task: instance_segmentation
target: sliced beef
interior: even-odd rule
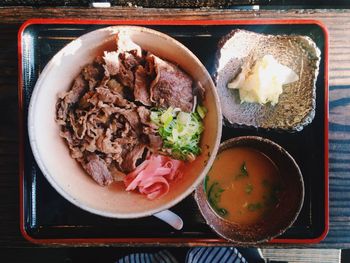
[[[90,152],[92,153],[96,151],[97,150],[96,143],[96,137],[98,137],[94,135],[93,137],[86,137],[84,141],[84,149],[86,152]]]
[[[150,117],[151,111],[145,107],[141,106],[137,107],[137,112],[139,116],[140,120],[142,124],[153,128],[156,129],[157,129],[157,125],[156,125],[151,121]]]
[[[205,96],[205,90],[201,84],[200,82],[196,82],[193,87],[193,92],[194,96],[197,96],[198,102],[202,104],[204,100]]]
[[[123,38],[117,40],[117,44],[119,48],[117,52],[113,51],[113,52],[104,52],[105,67],[104,65],[105,71],[105,75],[110,77],[111,76],[116,76],[118,81],[124,86],[125,86],[132,90],[134,89],[135,73],[137,67],[140,63],[142,61],[140,47],[135,44],[129,45],[125,42]]]
[[[91,138],[98,138],[98,136],[102,134],[104,130],[104,127],[98,123],[96,119],[97,117],[96,113],[93,113],[88,117],[86,135],[87,136]],[[83,144],[86,142],[84,141],[81,143]]]
[[[152,80],[155,79],[156,75],[155,63],[154,60],[155,56],[148,52],[146,55],[145,60],[145,70],[148,76],[150,76],[151,81]]]
[[[192,86],[192,79],[183,71],[175,65],[169,62],[163,60],[155,56],[151,55],[152,56],[155,69],[156,73],[156,78],[152,81],[150,89],[150,98],[156,105],[164,108],[168,108],[170,106],[180,108],[182,111],[189,112],[192,110],[193,99]],[[150,64],[152,60],[147,60]]]
[[[118,143],[114,143],[112,140],[112,131],[111,129],[107,129],[105,133],[101,135],[100,136],[97,140],[96,143],[97,146],[99,151],[104,153],[107,154],[119,154],[119,156],[122,152],[122,144]]]
[[[56,121],[61,125],[65,125],[69,109],[71,105],[77,102],[87,89],[87,83],[84,79],[80,73],[74,81],[73,85],[70,91],[60,94],[59,97],[58,101],[56,105]]]
[[[80,109],[84,109],[88,108],[88,107],[93,105],[94,104],[90,102],[91,99],[95,93],[92,91],[88,91],[90,92],[87,92],[83,95],[79,101],[79,104],[78,105]],[[95,105],[97,103],[97,99],[96,101]]]
[[[120,64],[119,71],[117,75],[117,78],[121,84],[131,89],[133,89],[134,85],[134,73],[129,69],[122,64]]]
[[[114,52],[105,52],[103,57],[98,57],[90,64],[84,67],[81,72],[75,79],[70,90],[60,95],[56,105],[56,120],[60,127],[60,136],[64,138],[68,145],[72,158],[76,159],[93,179],[100,185],[105,186],[116,180],[122,180],[126,173],[133,171],[139,163],[143,161],[150,152],[158,152],[162,147],[162,140],[158,133],[158,127],[150,120],[150,106],[165,107],[171,106],[180,108],[185,111],[191,111],[193,97],[192,92],[192,81],[187,74],[171,63],[162,60],[146,52],[142,52],[140,47],[122,34],[117,39],[118,50]]]
[[[149,76],[143,66],[139,65],[136,70],[135,75],[135,76],[134,97],[136,101],[138,101],[147,106],[151,105],[149,88],[150,80]]]
[[[113,178],[106,165],[105,161],[95,154],[91,154],[87,156],[87,162],[82,165],[87,172],[98,184],[102,186],[106,186],[112,183],[113,182]]]
[[[59,99],[56,104],[56,122],[60,125],[65,126],[66,124],[68,109],[69,105],[62,99]]]
[[[113,93],[109,90],[104,88],[99,88],[95,90],[99,93],[96,98],[92,98],[98,103],[99,107],[108,107],[108,106],[112,107],[112,108],[116,106],[122,108],[127,108],[127,109],[131,108],[135,105],[134,104],[129,102],[128,100],[123,98],[120,94]],[[112,110],[111,112],[116,112]]]
[[[136,71],[137,66],[140,65],[141,58],[140,58],[133,53],[130,52],[120,53],[119,57],[126,69],[134,71],[135,69]]]
[[[130,137],[130,136],[134,134],[136,137],[136,132],[133,131],[129,123],[125,123],[124,129],[120,129],[119,132],[120,130],[119,136],[120,134],[120,138]],[[119,139],[118,137],[117,141]]]
[[[138,161],[142,161],[142,159],[145,159],[147,153],[147,149],[146,145],[142,144],[137,144],[133,149],[126,154],[123,161],[121,165],[121,169],[124,170],[122,171],[128,173],[132,171],[136,168],[137,164]]]
[[[124,94],[124,88],[117,80],[113,78],[108,80],[107,85],[108,88],[112,93],[121,95],[123,98]]]
[[[83,154],[79,146],[80,146],[80,140],[79,140],[72,135],[69,131],[62,131],[64,130],[60,131],[60,136],[65,139],[68,143],[70,151],[70,155],[75,159],[82,158],[83,156]]]
[[[87,87],[87,83],[84,79],[82,75],[80,74],[74,81],[74,83],[71,90],[69,92],[65,93],[63,98],[65,102],[65,103],[70,104],[76,103],[80,98],[83,94]]]
[[[85,80],[88,82],[90,90],[94,88],[97,84],[97,83],[101,81],[104,75],[104,69],[102,65],[100,63],[100,59],[96,59],[92,64],[90,64],[87,66],[82,70],[82,74]]]
[[[62,138],[66,139],[69,144],[69,146],[78,146],[80,142],[80,140],[76,140],[73,136],[71,132],[65,129],[62,129],[59,134]]]
[[[79,139],[81,139],[85,136],[86,128],[87,115],[78,117],[78,114],[71,111],[70,111],[68,115],[69,115],[69,120],[72,128],[74,132],[75,137]]]
[[[162,148],[163,144],[163,143],[162,139],[158,133],[158,129],[154,127],[150,126],[144,126],[143,129],[143,140],[148,146],[149,144],[149,149],[153,152],[157,152]]]
[[[105,103],[114,103],[118,95],[117,95],[113,93],[107,88],[102,87],[98,87],[97,89],[96,87],[96,93],[97,91],[99,101],[101,101]]]
[[[124,116],[125,119],[127,120],[131,127],[138,135],[141,134],[142,130],[142,124],[141,124],[139,116],[136,109],[119,109],[118,112],[119,113]]]
[[[126,174],[120,171],[119,171],[118,167],[115,162],[113,162],[108,166],[110,167],[108,167],[110,171],[112,176],[113,176],[114,181],[123,181],[126,175]]]
[[[162,148],[163,144],[162,138],[159,135],[155,134],[147,134],[147,135],[149,142],[149,147],[151,148],[153,152],[156,152]]]
[[[119,68],[119,72],[117,73],[117,77],[120,83],[125,86],[132,90],[134,89],[135,77],[135,72],[139,64],[140,64],[141,58],[138,57],[134,55],[136,53],[132,53],[126,52],[125,53],[121,53],[119,56],[120,63]]]
[[[139,143],[139,139],[137,137],[130,135],[131,136],[120,137],[122,138],[117,138],[115,139],[115,143],[117,143],[121,145],[129,145],[128,148],[131,144],[131,146],[137,145],[135,144]],[[125,148],[122,149],[125,150]]]

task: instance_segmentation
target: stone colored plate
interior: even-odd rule
[[[214,77],[221,103],[223,115],[228,123],[237,126],[247,126],[255,128],[260,128],[283,131],[300,131],[313,120],[315,113],[316,101],[316,81],[319,70],[320,57],[321,53],[312,39],[306,36],[292,35],[268,35],[256,33],[244,30],[235,30],[230,33],[221,39],[217,55],[216,68],[216,72]],[[270,103],[263,105],[256,103],[241,103],[239,97],[238,90],[232,90],[227,88],[227,83],[233,79],[239,72],[244,60],[253,53],[255,58],[260,58],[267,54],[273,55],[279,63],[285,65],[294,70],[299,77],[299,81],[283,86],[283,93],[279,96],[279,101],[274,107]]]

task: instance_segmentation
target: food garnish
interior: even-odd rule
[[[283,85],[295,82],[299,79],[298,75],[293,70],[286,66],[281,64],[271,55],[266,55],[252,62],[252,58],[248,58],[241,68],[241,72],[230,82],[228,83],[227,87],[231,89],[238,89],[241,102],[256,103],[265,104],[269,102],[273,105],[277,104],[279,97],[283,91]]]
[[[124,182],[126,187],[126,191],[138,190],[141,194],[145,194],[148,199],[152,200],[160,197],[166,194],[169,190],[169,183],[181,178],[182,176],[182,172],[181,170],[184,164],[183,161],[171,159],[170,157],[166,156],[159,155],[153,154],[150,158],[146,160],[124,178]]]
[[[206,108],[198,105],[195,112],[190,113],[184,112],[179,109],[170,107],[166,110],[159,109],[151,112],[151,121],[158,126],[158,131],[163,141],[163,147],[164,151],[169,152],[173,158],[184,160],[193,160],[196,156],[200,154],[201,150],[199,146],[200,136],[204,129],[202,121],[206,113]]]
[[[235,179],[239,179],[245,177],[249,176],[248,175],[247,166],[246,168],[246,163],[244,160],[242,164],[240,167],[239,172],[235,177]]]
[[[225,191],[224,189],[220,187],[219,183],[216,181],[214,181],[209,188],[206,193],[207,193],[207,197],[209,202],[211,206],[220,216],[225,217],[228,213],[228,211],[224,208],[220,207],[219,204],[221,197],[222,193]],[[209,180],[209,176],[206,176],[206,184],[207,184]]]

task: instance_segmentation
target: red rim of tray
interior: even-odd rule
[[[295,25],[310,24],[317,24],[323,31],[325,39],[324,48],[324,81],[325,85],[324,90],[324,108],[325,112],[324,117],[324,141],[325,185],[325,201],[325,222],[324,229],[319,237],[308,239],[274,239],[267,243],[278,244],[309,244],[318,243],[326,237],[329,229],[329,195],[328,154],[328,120],[329,118],[328,101],[328,31],[324,24],[316,20],[264,20],[167,20],[100,20],[56,19],[39,19],[28,19],[20,28],[18,34],[18,87],[19,129],[19,169],[20,217],[20,230],[24,238],[33,243],[40,244],[110,244],[114,243],[119,244],[125,243],[130,244],[160,244],[174,244],[179,243],[194,246],[203,246],[225,244],[231,244],[223,238],[208,239],[204,238],[108,238],[77,238],[45,239],[39,239],[31,237],[27,232],[25,228],[24,215],[24,199],[23,195],[24,185],[24,132],[25,126],[23,122],[24,118],[23,107],[23,96],[22,89],[23,85],[22,70],[22,36],[24,31],[28,26],[36,24],[66,24],[123,25],[260,25],[267,24],[280,25],[291,24]]]

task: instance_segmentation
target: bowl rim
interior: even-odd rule
[[[222,114],[219,97],[213,81],[208,71],[202,63],[192,51],[177,40],[166,34],[156,30],[141,26],[129,25],[116,25],[114,26],[109,26],[91,31],[80,36],[66,45],[55,54],[46,65],[40,74],[34,87],[28,109],[28,117],[27,124],[29,141],[34,158],[41,171],[52,187],[62,196],[71,203],[84,210],[94,214],[110,218],[128,219],[146,217],[167,209],[176,205],[192,193],[201,182],[209,170],[211,165],[214,161],[219,148],[222,131]],[[34,114],[36,107],[38,96],[47,76],[55,66],[54,61],[62,54],[76,43],[76,41],[87,39],[99,32],[107,31],[109,30],[114,31],[109,36],[116,33],[129,30],[158,36],[174,43],[188,54],[196,63],[205,75],[214,98],[217,114],[217,131],[213,149],[202,171],[197,177],[188,189],[170,201],[159,207],[141,212],[124,213],[108,212],[91,207],[80,201],[65,191],[63,187],[57,183],[54,177],[50,174],[49,170],[43,161],[42,161],[40,152],[38,148],[35,133],[35,118]]]
[[[286,230],[290,228],[297,219],[302,209],[304,203],[305,193],[305,186],[303,176],[299,166],[295,160],[288,151],[281,146],[275,142],[269,139],[259,136],[238,136],[224,141],[220,144],[217,155],[224,151],[233,147],[237,147],[236,143],[242,141],[256,141],[258,140],[263,143],[272,145],[275,149],[288,158],[296,169],[301,188],[301,195],[298,201],[298,207],[295,212],[293,216],[288,221],[290,222],[284,228],[280,229],[274,234],[255,241],[247,241],[235,240],[227,236],[222,232],[217,229],[217,227],[212,224],[208,218],[207,214],[201,206],[201,201],[209,208],[209,212],[213,214],[215,218],[227,225],[233,226],[238,225],[230,221],[219,216],[214,210],[211,206],[208,201],[202,185],[198,185],[195,192],[195,199],[198,207],[201,213],[207,224],[213,231],[223,238],[231,242],[241,245],[254,245],[267,242],[283,234]],[[249,146],[249,147],[254,149],[254,146]],[[238,146],[244,146],[244,144]]]

